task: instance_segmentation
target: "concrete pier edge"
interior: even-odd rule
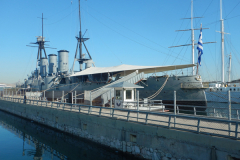
[[[154,126],[125,121],[114,118],[106,117],[101,117],[94,115],[90,115],[82,113],[67,111],[51,108],[24,104],[0,100],[0,109],[19,116],[59,130],[68,133],[91,140],[95,142],[103,144],[122,151],[148,159],[160,160],[161,159],[202,159],[215,159],[214,156],[218,159],[229,159],[229,157],[240,158],[240,141],[225,138],[215,137],[208,135],[199,134]]]

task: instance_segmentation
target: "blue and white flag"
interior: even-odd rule
[[[201,56],[203,53],[203,48],[202,35],[202,29],[201,27],[200,32],[199,39],[197,48],[198,50],[198,62],[201,67]]]

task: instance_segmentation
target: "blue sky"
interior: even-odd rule
[[[191,25],[190,20],[181,20],[181,18],[189,18],[191,14],[191,0],[100,0],[81,0],[82,29],[84,33],[87,29],[85,36],[91,39],[85,42],[96,66],[101,67],[115,66],[122,64],[149,66],[175,65],[191,63],[191,46],[187,47],[181,47],[170,49],[167,47],[178,45],[187,44],[191,43],[191,31],[180,32],[176,32],[176,30],[190,29]],[[37,48],[27,47],[30,42],[36,42],[36,36],[41,36],[41,20],[42,12],[46,19],[44,22],[44,36],[49,42],[47,44],[58,49],[46,49],[47,54],[57,54],[58,50],[64,49],[69,51],[69,67],[73,66],[72,65],[77,43],[75,38],[79,31],[78,8],[78,0],[37,0],[0,0],[0,7],[1,22],[0,29],[0,83],[15,83],[18,81],[22,81],[36,68]],[[207,42],[216,41],[216,44],[208,44],[204,45],[204,53],[202,57],[202,65],[200,68],[200,73],[204,81],[215,80],[220,80],[221,57],[220,46],[220,34],[216,31],[220,30],[219,0],[194,0],[194,17],[205,17],[194,20],[194,28],[199,28],[202,22],[203,28],[210,28],[203,31],[203,42]],[[225,36],[225,70],[227,70],[228,60],[227,54],[232,53],[232,79],[239,79],[240,49],[239,41],[240,33],[240,0],[223,1],[223,17],[225,20],[225,32],[231,33]],[[168,72],[168,74],[190,74],[190,69],[186,69],[175,72]],[[199,29],[195,33],[195,39],[197,43],[199,33]],[[75,64],[75,71],[79,68],[78,64]]]

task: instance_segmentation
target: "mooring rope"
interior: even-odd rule
[[[151,100],[152,99],[159,95],[159,94],[165,86],[169,77],[170,76],[166,75],[166,79],[162,86],[161,85],[161,89],[160,87],[159,90],[155,93],[152,95],[148,97],[147,98]]]

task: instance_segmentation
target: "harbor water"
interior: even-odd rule
[[[108,147],[97,144],[85,139],[79,138],[69,134],[63,133],[59,131],[44,126],[36,123],[10,114],[5,112],[0,111],[0,160],[26,160],[30,159],[39,160],[85,160],[101,159],[103,160],[108,159],[115,160],[136,159],[138,158],[112,149]]]

